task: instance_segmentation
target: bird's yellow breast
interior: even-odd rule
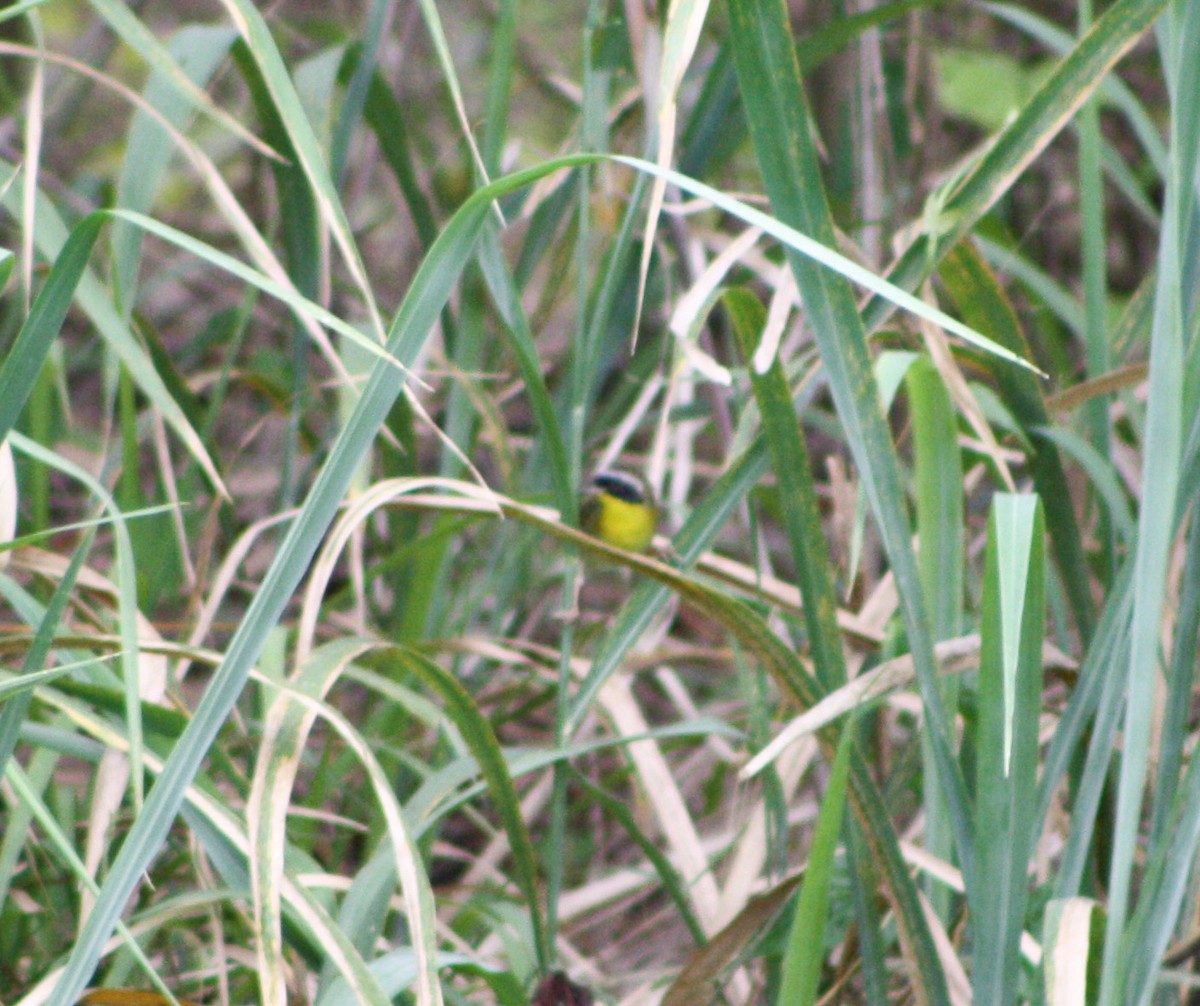
[[[581,518],[584,529],[609,544],[628,551],[641,552],[649,546],[657,526],[657,509],[644,488],[630,477],[623,474],[604,473],[594,479],[581,507]]]
[[[656,523],[656,513],[653,507],[645,503],[631,504],[605,493],[601,502],[598,525],[598,536],[608,543],[629,551],[640,552],[648,547],[654,535]]]

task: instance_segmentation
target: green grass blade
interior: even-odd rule
[[[1129,1002],[1126,980],[1132,961],[1124,940],[1138,853],[1138,829],[1142,815],[1149,757],[1151,719],[1155,698],[1161,621],[1166,595],[1166,583],[1176,529],[1184,431],[1191,426],[1193,417],[1183,415],[1185,328],[1195,300],[1190,290],[1184,301],[1185,278],[1194,274],[1194,184],[1200,136],[1197,96],[1200,85],[1200,4],[1175,4],[1161,40],[1168,87],[1172,95],[1170,158],[1159,252],[1158,279],[1151,338],[1143,462],[1142,491],[1133,582],[1134,604],[1126,682],[1127,691],[1109,886],[1109,921],[1105,941],[1101,1004],[1108,1006]]]
[[[1024,929],[1027,892],[1026,872],[1035,832],[1034,807],[1027,797],[1036,785],[1042,684],[1042,638],[1044,619],[1044,536],[1040,505],[1036,496],[1000,494],[995,497],[990,521],[981,628],[982,641],[976,767],[976,814],[977,868],[968,892],[975,945],[973,983],[975,1001],[983,1006],[1005,1006],[1016,1002],[1020,975],[1020,939]]]
[[[824,934],[828,924],[829,892],[846,799],[851,751],[855,742],[856,717],[850,716],[843,726],[825,795],[818,814],[807,864],[783,961],[778,1002],[803,1006],[815,1002],[825,955]]]
[[[362,34],[363,42],[357,46],[353,69],[347,81],[343,75],[348,61],[343,60],[339,73],[339,81],[345,85],[345,97],[330,140],[330,167],[332,178],[339,184],[344,174],[347,155],[354,132],[358,124],[377,74],[377,57],[380,44],[387,37],[396,6],[395,0],[372,0]]]
[[[964,534],[962,453],[958,446],[958,424],[949,391],[931,360],[920,356],[906,369],[904,380],[912,416],[913,474],[915,485],[919,572],[929,606],[935,642],[957,637],[962,634],[964,587]],[[950,862],[953,854],[953,835],[945,804],[937,787],[923,787],[925,811],[925,848]],[[950,896],[943,886],[929,882],[925,889],[941,920],[949,920]],[[949,712],[958,708],[958,680],[947,676],[940,685]],[[929,779],[936,775],[935,755],[927,739],[922,737],[922,759]]]
[[[961,455],[957,445],[958,427],[950,394],[932,362],[921,356],[905,372],[905,384],[911,408],[918,539],[920,543],[919,564],[925,595],[929,601],[931,620],[935,641],[957,637],[962,631],[963,612],[964,524],[962,486],[963,475]]]
[[[515,283],[503,258],[495,230],[489,228],[482,238],[478,257],[481,269],[497,309],[506,326],[511,346],[521,373],[539,431],[539,446],[545,452],[556,506],[562,514],[570,514],[575,507],[575,486],[571,479],[571,466],[567,458],[564,435],[543,375],[542,361]]]
[[[1181,908],[1190,892],[1190,883],[1195,864],[1195,852],[1200,843],[1200,763],[1194,760],[1189,765],[1171,809],[1173,819],[1164,830],[1147,865],[1137,909],[1129,928],[1129,945],[1138,948],[1138,954],[1131,964],[1127,986],[1127,1001],[1142,1004],[1151,1002],[1159,977],[1158,972],[1171,940],[1177,936]]]
[[[404,110],[378,72],[372,76],[363,111],[364,119],[378,140],[381,154],[399,185],[423,248],[429,249],[436,237],[436,227],[432,206],[418,178],[409,140],[410,125]],[[361,56],[358,49],[351,47],[341,68],[341,78],[348,83],[353,70]]]
[[[1044,820],[1052,803],[1054,789],[1061,784],[1082,744],[1088,745],[1083,771],[1074,785],[1075,795],[1071,810],[1072,824],[1054,884],[1055,896],[1068,898],[1085,892],[1085,874],[1096,826],[1107,827],[1107,822],[1098,821],[1098,811],[1108,788],[1112,757],[1124,696],[1124,681],[1108,669],[1125,666],[1128,660],[1129,634],[1133,603],[1131,588],[1134,564],[1130,557],[1118,573],[1082,665],[1078,684],[1062,717],[1045,756],[1043,775],[1039,781],[1038,820]]]
[[[93,214],[80,223],[65,241],[16,338],[0,367],[0,440],[4,439],[17,421],[35,385],[35,379],[42,368],[54,339],[58,336],[104,221]]]
[[[829,550],[822,528],[821,514],[812,477],[812,467],[782,362],[777,355],[767,373],[759,374],[751,362],[766,320],[766,311],[754,295],[740,288],[727,291],[722,298],[748,368],[777,482],[784,529],[787,534],[802,600],[811,653],[818,680],[830,691],[845,682],[847,675],[836,617],[837,603],[827,561]]]
[[[1098,92],[1106,105],[1111,105],[1120,111],[1133,128],[1150,162],[1160,175],[1166,172],[1168,155],[1158,124],[1131,87],[1115,75],[1109,74],[1104,77]],[[1078,40],[1075,36],[1042,17],[1036,11],[1009,4],[985,2],[983,6],[1062,56],[1069,53]]]
[[[38,193],[36,242],[41,255],[55,263],[35,302],[44,301],[37,320],[32,313],[23,326],[29,329],[29,347],[21,352],[33,355],[13,362],[15,367],[28,368],[39,353],[44,357],[49,347],[37,348],[42,340],[53,340],[46,326],[55,327],[54,318],[60,325],[73,297],[130,373],[136,384],[174,430],[219,493],[228,495],[217,468],[203,442],[167,388],[147,355],[119,314],[103,285],[80,258],[85,246],[94,246],[97,235],[91,231],[99,225],[90,214],[69,231],[53,204],[43,193]],[[20,213],[20,199],[10,190],[4,197],[5,206],[14,216]],[[22,386],[15,385],[22,402],[29,391]],[[6,394],[0,410],[14,407]],[[12,425],[10,421],[0,423],[0,430]],[[53,278],[54,284],[48,293],[44,291]]]
[[[1188,529],[1186,555],[1178,603],[1178,620],[1175,625],[1163,718],[1149,834],[1156,845],[1162,842],[1164,829],[1176,803],[1175,797],[1188,743],[1187,725],[1193,674],[1200,641],[1200,527],[1194,519]]]

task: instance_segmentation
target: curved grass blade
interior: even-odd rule
[[[50,1000],[51,1006],[71,1006],[89,978],[121,910],[159,848],[194,777],[333,518],[358,467],[403,387],[390,364],[378,362],[277,554],[182,737],[173,750],[115,860],[92,913],[84,925]],[[564,158],[509,176],[474,194],[454,215],[420,267],[390,329],[386,350],[406,366],[425,342],[473,250],[493,200],[533,182],[551,172],[586,162],[588,157]]]
[[[393,871],[399,877],[405,901],[415,967],[416,1001],[423,1006],[440,1006],[442,999],[436,971],[436,949],[433,896],[427,879],[420,869],[420,852],[393,793],[393,784],[360,734],[340,713],[325,704],[322,698],[352,660],[376,646],[372,642],[353,638],[334,641],[315,650],[291,680],[271,682],[280,692],[269,713],[267,733],[248,802],[248,827],[256,847],[251,863],[256,912],[267,938],[259,941],[259,965],[264,1002],[287,1002],[282,935],[282,883],[284,876],[285,821],[304,743],[318,714],[327,720],[358,756],[382,806],[387,826],[387,839],[394,852]],[[355,1002],[387,1002],[376,984],[353,988]]]
[[[554,958],[552,948],[548,945],[537,876],[537,856],[522,814],[520,800],[499,743],[490,724],[467,691],[454,676],[416,650],[395,647],[392,651],[403,665],[444,700],[446,716],[456,725],[476,760],[508,838],[516,869],[516,876],[528,909],[539,966],[543,973],[547,972]]]
[[[218,106],[179,65],[173,53],[161,44],[155,36],[129,9],[128,5],[115,0],[88,0],[114,32],[145,60],[160,78],[193,108],[221,125],[258,152],[270,157],[278,157],[274,151],[251,133],[236,117]]]
[[[117,622],[124,656],[122,660],[122,676],[125,698],[125,711],[129,743],[130,777],[135,807],[142,806],[144,779],[143,762],[144,754],[140,696],[140,674],[138,637],[137,570],[132,542],[125,519],[116,502],[100,482],[80,466],[15,431],[10,431],[8,437],[11,445],[29,457],[63,473],[84,484],[112,519],[116,556]]]

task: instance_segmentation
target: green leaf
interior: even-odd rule
[[[828,925],[829,894],[846,798],[851,750],[855,740],[856,717],[852,715],[843,726],[824,799],[818,815],[807,865],[783,962],[778,1002],[805,1006],[816,1001],[825,947],[824,934]]]
[[[829,549],[822,530],[821,513],[812,476],[812,467],[782,362],[776,355],[769,370],[761,375],[752,364],[748,368],[779,490],[782,522],[790,544],[817,678],[828,691],[844,683],[847,677],[836,616],[837,602],[829,572]],[[744,360],[751,362],[766,319],[766,311],[754,295],[741,288],[727,291],[721,299],[731,318]]]
[[[994,499],[989,532],[981,627],[982,639],[976,765],[976,829],[977,867],[968,889],[975,948],[973,985],[976,1002],[990,1006],[1007,1006],[1018,1001],[1020,939],[1025,927],[1026,875],[1036,829],[1035,806],[1028,798],[1036,785],[1041,704],[1045,566],[1041,509],[1037,496],[998,494]]]

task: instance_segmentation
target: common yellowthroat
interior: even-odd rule
[[[624,472],[601,472],[593,477],[582,501],[580,514],[582,527],[585,531],[611,545],[631,552],[643,552],[649,545],[657,528],[658,512],[653,496],[646,485],[640,478]]]

